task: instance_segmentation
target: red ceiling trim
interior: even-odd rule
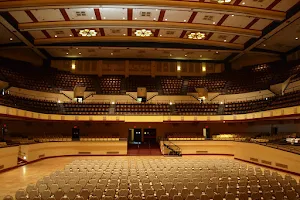
[[[220,20],[217,24],[217,26],[221,26],[223,23],[229,16],[228,14],[225,14]]]
[[[230,42],[231,43],[235,42],[239,37],[237,34],[236,36],[231,39]]]
[[[236,0],[233,5],[237,6],[238,5],[240,4],[242,0]]]
[[[99,29],[101,36],[105,36],[105,32],[103,28],[99,28]]]
[[[43,34],[48,38],[51,38],[50,34],[45,30],[42,30]]]
[[[130,22],[132,20],[133,16],[133,9],[132,8],[128,8],[127,11],[127,18]]]
[[[157,29],[156,29],[154,33],[154,37],[158,37],[159,31],[161,30]]]
[[[192,23],[195,18],[197,14],[197,12],[193,12],[188,21],[188,23]]]
[[[61,13],[65,20],[66,21],[70,21],[70,19],[65,9],[61,8],[63,9],[59,9]]]
[[[97,20],[101,20],[101,17],[100,10],[97,8],[94,9],[95,15]]]
[[[166,10],[161,10],[159,16],[158,21],[161,22],[163,21],[165,14]]]
[[[132,28],[128,28],[127,30],[127,34],[128,36],[132,36]]]
[[[259,19],[257,18],[253,19],[245,28],[246,29],[250,29],[253,25],[259,21]]]
[[[30,10],[27,10],[25,11],[26,13],[30,18],[33,22],[38,22],[38,21],[35,16],[34,16]]]
[[[281,0],[275,0],[274,2],[269,5],[266,9],[269,10],[273,9],[277,4],[281,2]]]
[[[180,36],[180,38],[182,38],[186,35],[187,31],[185,30],[183,31],[182,32]]]
[[[209,33],[205,38],[205,40],[209,40],[213,34],[214,33]]]

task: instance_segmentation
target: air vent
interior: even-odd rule
[[[76,15],[77,17],[86,16],[86,12],[84,11],[76,11]]]
[[[39,158],[44,158],[45,156],[45,154],[41,154],[43,155],[39,155]]]
[[[174,35],[175,33],[175,31],[168,31],[170,30],[166,31],[166,34],[169,35]]]
[[[258,159],[256,158],[251,158],[250,156],[250,160],[256,162],[258,162]]]
[[[151,17],[151,12],[142,12],[144,11],[140,12],[140,16],[145,17]]]
[[[121,32],[121,30],[119,29],[110,29],[111,31],[111,33],[116,34],[122,33]]]
[[[282,168],[288,169],[288,166],[284,164],[279,163],[275,163],[276,166]]]
[[[219,35],[219,37],[217,38],[224,40],[228,39],[227,38],[227,36],[225,35]]]
[[[63,35],[64,33],[64,31],[54,31],[55,35]]]
[[[214,17],[214,16],[205,15],[203,18],[203,20],[212,21]]]
[[[263,160],[261,160],[261,163],[269,165],[273,165],[272,164],[270,161]]]
[[[107,154],[119,154],[119,152],[118,151],[115,151],[111,152],[107,152]]]
[[[78,154],[83,155],[91,154],[91,152],[78,152]]]

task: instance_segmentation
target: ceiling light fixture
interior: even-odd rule
[[[123,17],[123,20],[125,20],[125,17]]]
[[[164,20],[167,21],[167,19]]]
[[[297,37],[294,39],[298,40],[300,38]]]
[[[91,29],[82,29],[81,31],[80,29],[79,35],[83,36],[84,37],[90,37],[98,35],[97,34],[97,32],[95,30]]]
[[[53,36],[56,38],[57,36],[58,35]]]
[[[152,19],[155,20],[156,20],[156,18]]]
[[[152,35],[152,34],[151,30],[141,29],[142,30],[137,30],[135,31],[135,35],[141,37],[148,37]]]
[[[183,21],[186,22],[186,20]]]
[[[212,23],[215,24],[215,22]]]
[[[79,52],[79,55],[81,55],[81,52]]]
[[[70,34],[70,38],[71,37],[74,35]]]
[[[14,40],[12,39],[14,38],[10,38],[10,41]]]
[[[242,2],[242,5],[245,5],[245,2]]]
[[[193,33],[193,32],[189,34],[188,37],[190,39],[195,39],[196,41],[196,39],[200,40],[204,38],[205,38],[205,33],[200,33],[202,32]]]
[[[94,19],[94,17],[91,17],[91,19]]]
[[[103,19],[106,19],[106,17],[103,17]]]
[[[224,40],[224,42],[227,42],[227,40]]]
[[[162,37],[162,35],[158,35],[161,37]]]
[[[221,4],[224,3],[230,3],[232,1],[230,0],[217,0],[217,2]]]
[[[68,53],[67,51],[66,55],[70,54]]]

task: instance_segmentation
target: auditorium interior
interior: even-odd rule
[[[0,0],[0,199],[7,200],[206,200],[300,200],[300,0],[43,0]]]

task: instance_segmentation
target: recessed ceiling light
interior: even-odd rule
[[[126,17],[123,17],[123,21],[125,18]]]
[[[294,39],[298,40],[300,38],[297,37]]]
[[[236,15],[233,14],[230,16],[234,17]]]
[[[81,52],[79,52],[79,55],[81,55]]]
[[[212,23],[215,24],[215,22]]]
[[[264,48],[266,45],[267,44],[263,44]]]
[[[164,20],[167,21],[167,19]]]
[[[57,37],[57,35],[53,36],[56,37]]]
[[[70,34],[70,38],[71,37],[74,35]]]
[[[94,19],[94,17],[91,17],[91,19]]]
[[[70,54],[68,53],[67,51],[66,55]]]
[[[187,56],[186,54],[185,57]]]
[[[10,38],[10,41],[14,40],[12,39],[14,38]]]
[[[156,18],[152,19],[155,20],[156,20]]]
[[[103,17],[103,19],[106,19],[106,17]]]
[[[220,52],[216,51],[216,55],[217,54]]]
[[[161,37],[163,35],[158,35]]]
[[[183,21],[186,22],[186,20]]]
[[[125,32],[123,35],[126,36]]]
[[[136,20],[138,18],[133,18]]]
[[[227,42],[227,40],[224,40],[224,42]]]
[[[245,2],[242,2],[242,5],[245,5]]]

